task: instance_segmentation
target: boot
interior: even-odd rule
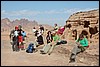
[[[75,62],[75,58],[72,58],[72,57],[74,54],[72,52],[69,63]]]

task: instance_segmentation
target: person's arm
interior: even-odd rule
[[[81,45],[79,42],[79,37],[77,41],[76,39],[76,43],[78,46],[82,46]]]
[[[47,34],[46,39],[48,39],[48,35]]]
[[[11,32],[9,36],[10,38],[11,41]]]
[[[75,41],[78,42],[79,42],[79,38]]]
[[[11,41],[12,34],[14,33],[14,31],[13,29],[10,33],[10,35],[9,36]]]
[[[85,42],[83,46],[88,46],[88,42],[87,38],[84,38],[84,42]]]
[[[51,45],[55,45],[56,43],[54,40],[54,36],[53,39],[51,43]]]
[[[44,32],[44,28],[43,26],[43,30]]]
[[[56,42],[53,40],[50,45],[56,45]]]
[[[36,41],[39,42],[39,38],[38,36]]]
[[[52,42],[53,38],[52,39],[52,34],[50,37],[50,42]]]

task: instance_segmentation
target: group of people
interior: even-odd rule
[[[44,48],[40,50],[41,54],[47,54],[47,52],[49,56],[52,52],[55,46],[59,45],[60,44],[66,44],[67,42],[67,41],[62,39],[62,36],[64,32],[65,28],[65,26],[63,27],[58,27],[58,26],[56,23],[54,29],[50,31],[50,29],[47,33],[46,38],[47,42],[46,40],[47,43],[42,47]],[[75,46],[72,51],[71,54],[69,63],[70,62],[75,62],[76,55],[81,52],[85,51],[88,46],[88,41],[84,34],[80,34],[78,39],[76,36],[75,39],[76,40],[74,46],[75,44]],[[33,32],[34,34],[37,38],[34,43],[34,49],[37,49],[38,46],[44,44],[43,36],[44,32],[44,28],[41,24],[39,30],[36,30],[35,26],[33,29]],[[19,31],[18,32],[17,38],[20,39],[20,36],[23,36],[21,32],[22,30],[20,28],[16,30],[16,29],[15,27],[15,31]],[[21,42],[23,41],[18,41],[18,43]],[[76,32],[78,31],[73,31]],[[19,47],[19,44],[18,45]]]
[[[24,50],[24,45],[23,41],[25,41],[26,33],[23,29],[22,31],[22,26],[20,24],[19,26],[15,26],[15,30],[14,28],[10,33],[10,42],[12,46],[13,51],[19,51],[21,50],[19,49]]]

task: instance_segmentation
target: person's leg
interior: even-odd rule
[[[17,51],[17,42],[16,40],[14,46],[15,44],[15,51]]]
[[[76,43],[75,46],[72,51],[70,58],[70,61],[75,61],[75,60],[77,53],[81,52],[81,50],[77,45]]]
[[[50,49],[48,53],[49,56],[51,54],[53,50],[56,45],[57,44],[53,44]]]
[[[46,45],[44,45],[43,49],[40,50],[40,52],[45,54],[48,53],[49,49],[51,48],[50,43]]]
[[[19,51],[21,48],[21,42],[19,42]]]
[[[15,45],[14,46],[15,42],[13,40],[12,46],[12,50],[15,51],[14,47]]]
[[[18,51],[18,39],[19,38],[15,37],[15,51]]]
[[[21,50],[19,48],[19,42],[17,40],[17,51]]]
[[[35,49],[38,45],[38,42],[35,41],[34,43],[34,47]]]
[[[21,44],[21,50],[24,50],[24,45],[22,41]]]
[[[13,39],[12,46],[12,50],[15,51],[15,46],[16,40],[15,42],[15,37],[13,37],[12,41]]]
[[[21,47],[20,45],[22,51],[23,49],[24,51],[24,45],[23,40],[23,36],[20,36]]]

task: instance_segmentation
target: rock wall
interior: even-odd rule
[[[71,26],[70,30],[72,31],[67,33],[71,33],[73,35],[73,30],[75,30],[76,28],[77,32],[77,36],[79,36],[80,33],[81,35],[82,31],[86,31],[82,33],[84,33],[85,33],[90,42],[91,42],[91,38],[93,42],[93,39],[92,38],[96,39],[95,38],[99,39],[99,33],[98,35],[99,31],[99,9],[96,10],[92,10],[90,11],[80,12],[74,13],[74,14],[70,16],[66,22],[66,27],[70,26],[68,25],[71,24],[70,28]],[[72,37],[73,39],[73,36],[72,36],[68,37],[71,38]],[[86,34],[87,33],[89,34]]]
[[[94,10],[83,12],[79,12],[75,13],[69,17],[69,19],[65,22],[67,23],[76,24],[74,23],[78,24],[78,22],[84,23],[82,22],[86,21],[90,21],[90,24],[97,24],[97,20],[99,23],[99,9],[95,10]]]

